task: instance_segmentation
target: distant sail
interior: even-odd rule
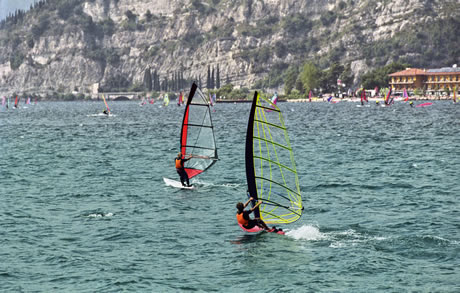
[[[16,97],[14,105],[14,108],[18,108],[19,106],[19,98],[17,95]]]
[[[404,88],[403,95],[404,99],[405,97],[404,102],[407,102],[409,98],[406,88]]]
[[[280,109],[275,105],[255,92],[247,127],[245,159],[246,163],[246,173],[249,195],[255,199],[253,206],[259,199],[263,203],[254,210],[255,217],[259,217],[267,223],[292,223],[301,217],[303,209],[298,177],[293,154],[288,135]]]
[[[368,100],[366,96],[366,93],[364,88],[362,88],[361,95],[361,105],[364,105],[364,102],[368,102]]]
[[[102,97],[105,104],[108,114],[109,113],[111,112],[109,107],[103,94]]]
[[[168,94],[166,94],[164,95],[163,104],[164,106],[168,106],[170,101],[169,98]]]
[[[390,99],[392,91],[392,88],[390,87],[386,97],[385,100],[385,105],[389,105],[390,103]]]
[[[457,102],[456,99],[457,88],[458,87],[454,86],[453,91],[453,102],[456,103]]]
[[[191,155],[193,157],[185,163],[185,169],[190,179],[202,173],[214,164],[218,158],[213,126],[211,116],[209,101],[194,82],[190,91],[184,114],[180,139],[182,155],[186,157]]]

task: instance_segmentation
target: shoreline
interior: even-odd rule
[[[452,97],[440,96],[441,97],[431,96],[414,96],[409,98],[409,101],[427,101],[444,100],[448,101],[453,99]],[[252,100],[246,99],[231,99],[221,100],[217,99],[215,103],[252,103]],[[308,103],[310,99],[279,99],[278,102],[302,103]],[[336,102],[360,102],[360,98],[332,98]],[[314,97],[310,102],[327,102],[327,98],[320,98]],[[377,102],[375,101],[383,102],[385,98],[381,97],[377,98],[373,97],[374,98],[368,98],[369,103],[370,101]],[[401,97],[394,97],[394,102],[402,101],[405,99]]]

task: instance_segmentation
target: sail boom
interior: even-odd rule
[[[184,125],[191,126],[201,127],[206,128],[213,128],[213,127],[212,125],[208,126],[208,125],[192,124],[188,123],[184,123]]]

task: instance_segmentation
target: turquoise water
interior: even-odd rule
[[[235,203],[245,200],[244,140],[250,104],[218,104],[213,113],[220,161],[198,179],[195,190],[178,190],[164,185],[162,177],[177,179],[173,160],[179,148],[179,132],[184,108],[173,105],[161,109],[157,104],[141,107],[135,102],[110,102],[114,117],[90,116],[103,110],[103,102],[44,102],[17,110],[0,110],[0,292],[120,292],[222,291],[234,292],[460,292],[460,278],[460,183],[460,107],[448,102],[436,101],[430,108],[411,108],[403,102],[387,108],[374,106],[359,108],[356,103],[281,103],[297,163],[305,209],[301,220],[282,228],[288,231],[286,236],[271,234],[246,234],[236,225]]]

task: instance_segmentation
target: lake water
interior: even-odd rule
[[[184,108],[173,105],[161,109],[158,104],[141,106],[136,102],[109,102],[115,117],[90,116],[104,110],[103,101],[95,102],[44,102],[16,110],[0,110],[0,292],[166,292],[186,291],[267,292],[460,292],[460,148],[460,107],[446,101],[437,101],[427,108],[412,108],[402,102],[386,108],[372,104],[368,107],[357,107],[357,103],[280,103],[294,151],[305,209],[300,221],[282,227],[289,232],[284,236],[271,233],[247,234],[236,225],[235,203],[246,200],[246,182],[244,160],[244,144],[250,104],[218,104],[213,114],[220,161],[195,181],[196,190],[179,190],[164,185],[163,176],[178,180],[173,160],[179,149],[180,126]]]

